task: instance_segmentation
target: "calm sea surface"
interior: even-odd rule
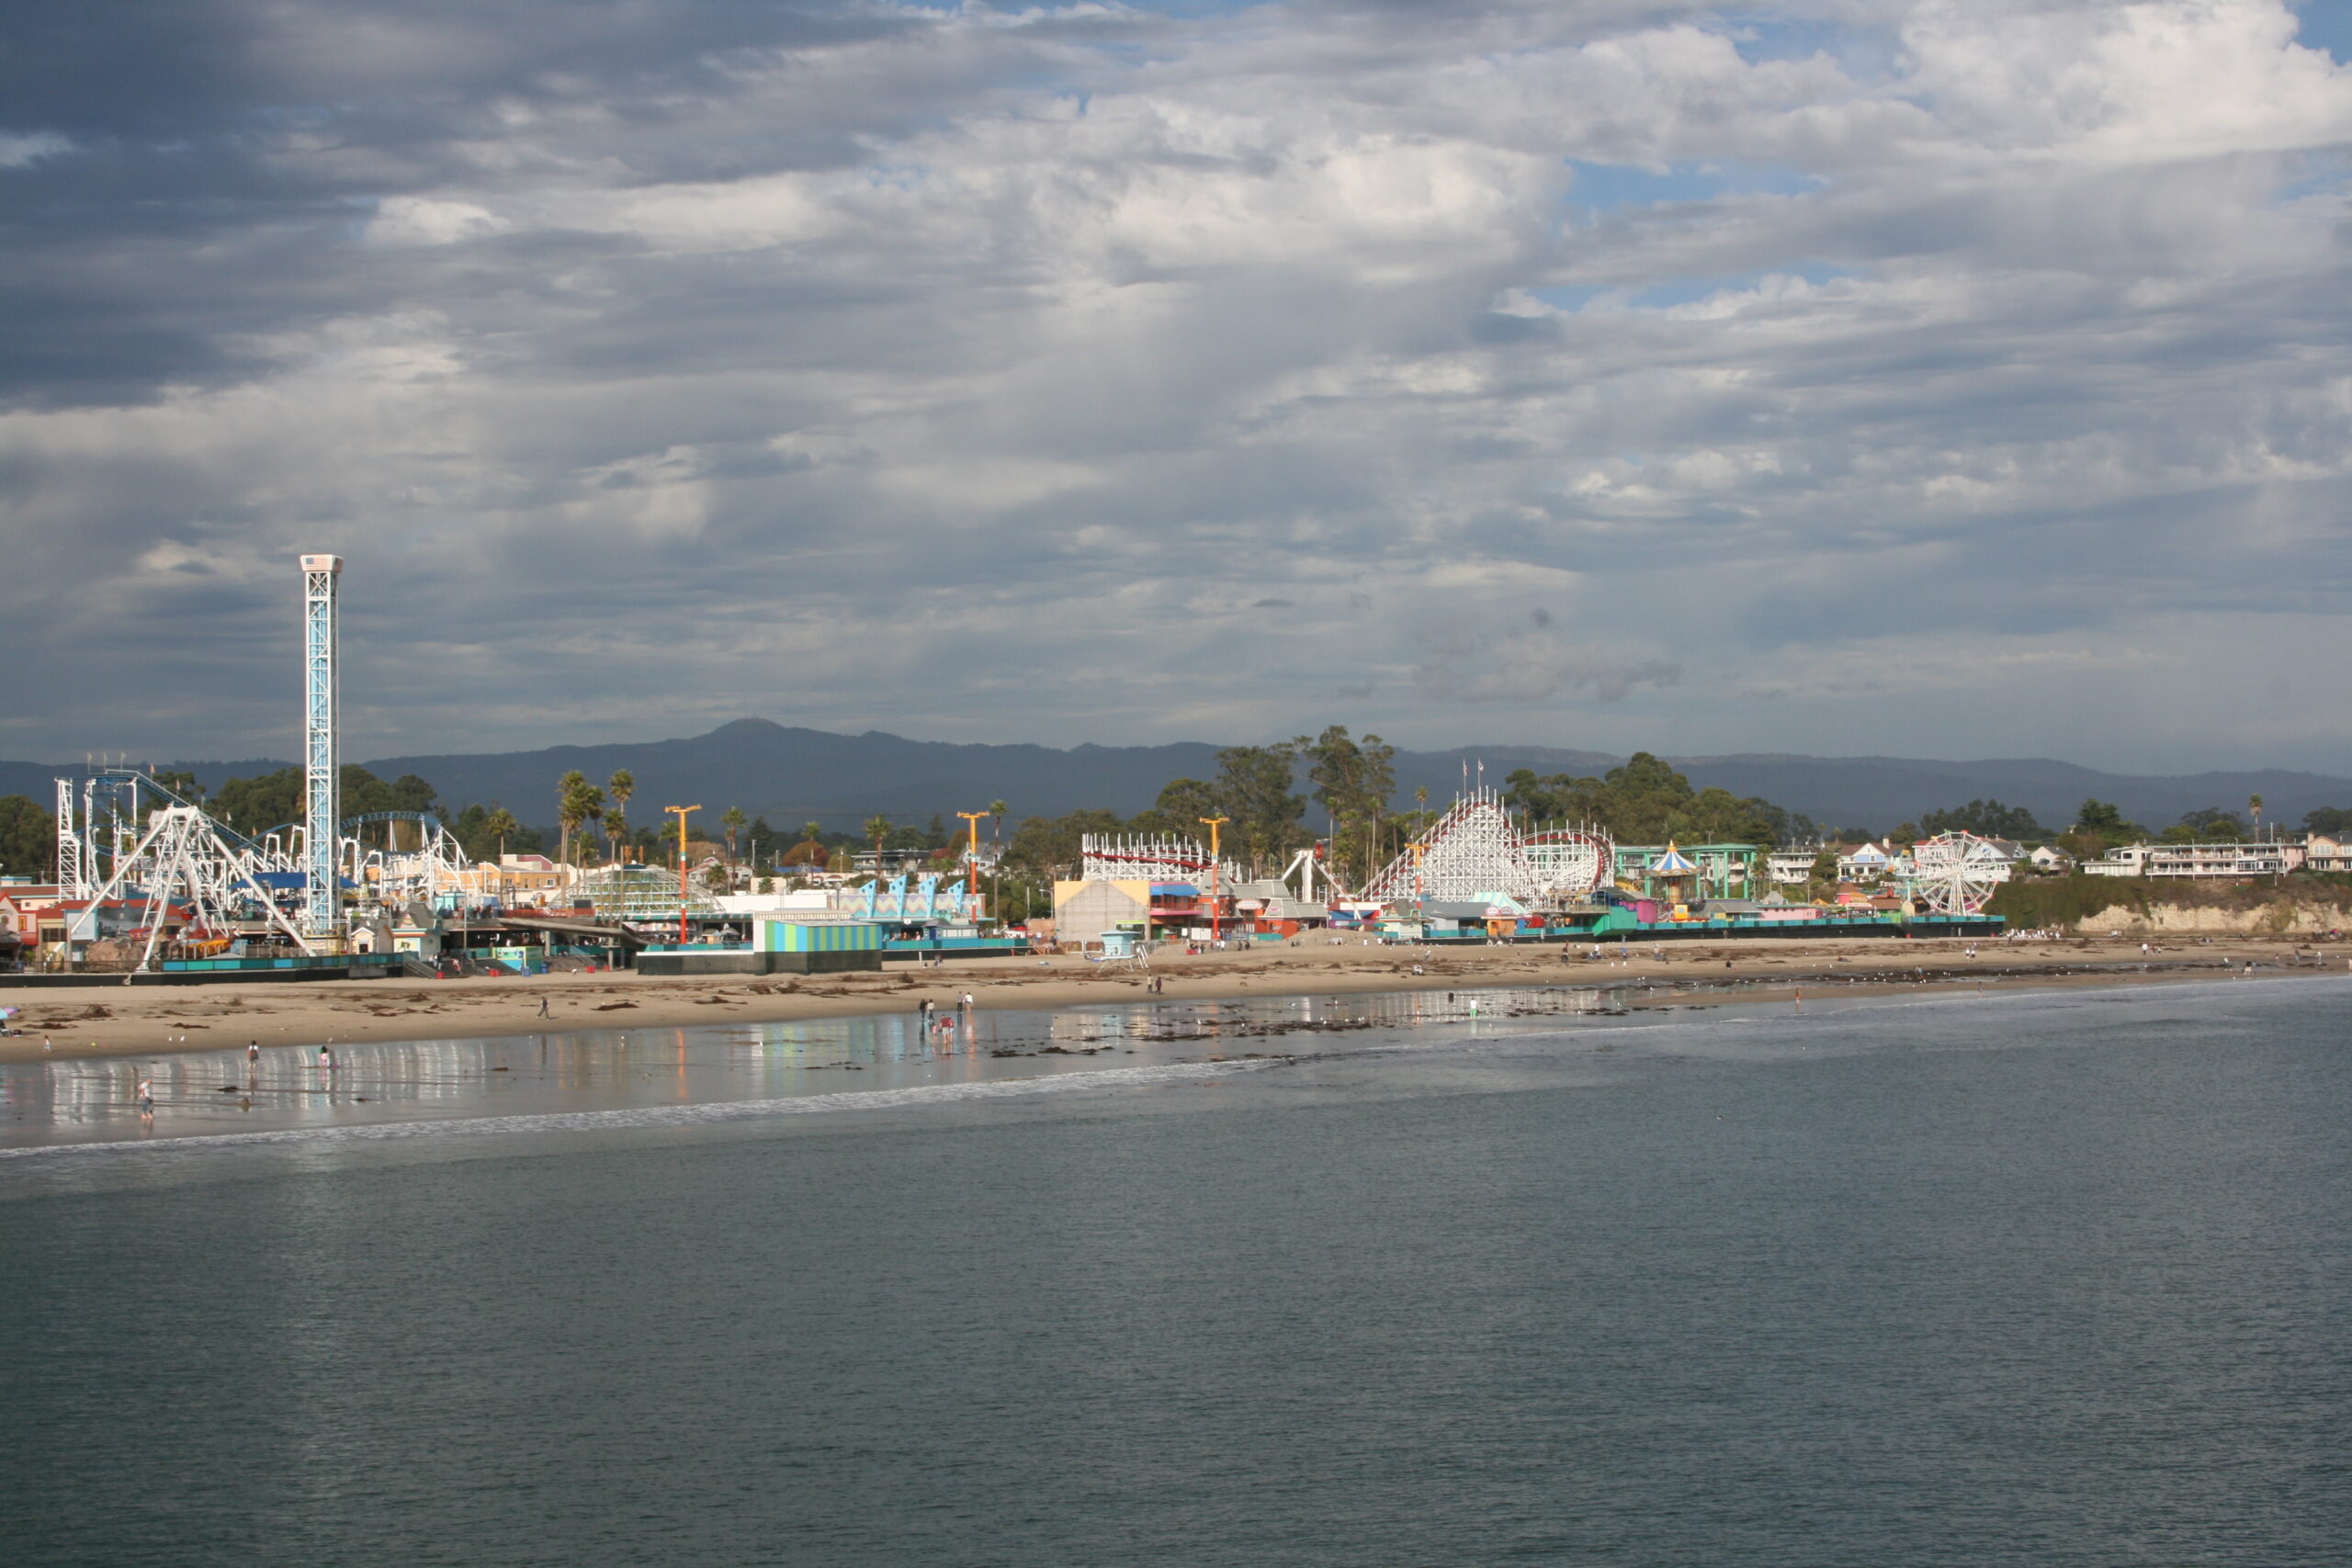
[[[2352,1539],[2352,982],[2330,979],[1617,1019],[1565,992],[1459,1006],[1390,1001],[998,1016],[951,1053],[899,1020],[350,1049],[333,1084],[295,1056],[194,1058],[173,1069],[153,1133],[139,1122],[118,1068],[60,1064],[0,1072],[0,1560],[12,1563],[1316,1564],[2345,1564]]]

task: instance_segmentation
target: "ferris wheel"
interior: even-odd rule
[[[1990,840],[1973,833],[1954,830],[1917,842],[1913,848],[1912,894],[1932,913],[1949,915],[1981,913],[1999,885],[2010,880],[2011,863]]]
[[[1521,840],[1521,850],[1534,874],[1542,896],[1553,899],[1581,899],[1611,879],[1614,870],[1614,844],[1607,834],[1595,828],[1540,831]]]

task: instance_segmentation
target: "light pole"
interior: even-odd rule
[[[1231,819],[1228,816],[1197,819],[1212,829],[1212,907],[1213,942],[1221,941],[1221,909],[1220,899],[1221,872],[1221,827]]]
[[[688,942],[687,906],[688,902],[687,815],[703,807],[699,805],[664,807],[665,813],[675,814],[678,819],[679,851],[679,893],[681,904],[679,918],[679,945],[684,948]],[[625,869],[620,874],[626,876]]]
[[[978,917],[975,912],[978,837],[978,821],[991,815],[988,812],[959,812],[956,814],[968,823],[969,832],[967,868],[967,915],[977,922]]]

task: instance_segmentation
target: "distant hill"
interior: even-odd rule
[[[2276,769],[2148,776],[2110,773],[2046,758],[1950,761],[1873,757],[1838,759],[1772,755],[1732,755],[1676,761],[1695,784],[1721,786],[1742,795],[1759,795],[1828,826],[1863,827],[1878,832],[1928,811],[1982,798],[2029,807],[2041,824],[2055,830],[2069,825],[2081,801],[2091,796],[2119,804],[2126,818],[2160,830],[2192,810],[2215,807],[2245,817],[2249,795],[2265,796],[2265,820],[2298,826],[2307,811],[2352,804],[2352,779]]]
[[[650,824],[667,804],[698,803],[715,813],[732,804],[786,831],[812,818],[832,829],[855,830],[875,812],[914,825],[1006,799],[1015,818],[1102,806],[1129,816],[1149,806],[1169,779],[1213,775],[1215,746],[1202,741],[1132,747],[960,744],[913,740],[878,731],[844,735],[744,718],[697,737],[656,742],[562,747],[513,753],[417,755],[368,760],[368,768],[387,779],[413,772],[433,783],[447,804],[503,804],[526,823],[551,824],[555,779],[575,767],[599,784],[624,767],[639,780],[631,817]],[[2086,796],[2115,801],[2129,817],[2158,829],[2199,807],[2243,811],[2250,793],[2265,795],[2267,818],[2292,825],[2316,807],[2352,807],[2352,779],[2274,770],[2159,776],[2120,775],[2046,759],[1953,761],[1876,757],[1841,758],[1742,754],[1675,760],[1695,784],[1766,798],[1824,824],[1881,831],[1928,811],[1986,797],[2030,808],[2046,826],[2062,829]],[[1591,774],[1623,761],[1608,753],[1540,748],[1476,747],[1397,754],[1398,804],[1409,807],[1416,785],[1442,802],[1484,761],[1486,782],[1498,785],[1512,769]],[[46,764],[0,761],[0,791],[51,800],[53,770]],[[237,762],[163,763],[194,772],[209,786],[291,764],[254,759]]]

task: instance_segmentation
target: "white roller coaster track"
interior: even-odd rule
[[[1398,903],[1419,896],[1431,899],[1460,900],[1497,892],[1530,905],[1543,897],[1543,882],[1521,847],[1521,839],[1498,792],[1481,788],[1454,802],[1424,836],[1418,872],[1412,849],[1405,850],[1368,884],[1363,897],[1383,903]]]
[[[1179,836],[1086,835],[1081,838],[1081,879],[1089,881],[1141,881],[1206,886],[1214,879],[1215,863],[1207,847],[1190,838]],[[1237,866],[1227,861],[1217,874],[1227,887],[1241,879]]]
[[[1597,827],[1549,829],[1524,835],[1520,847],[1538,878],[1540,897],[1546,902],[1573,903],[1584,900],[1613,876],[1615,847],[1611,836]]]

